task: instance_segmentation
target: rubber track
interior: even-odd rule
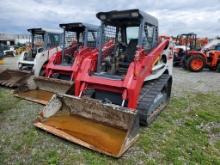
[[[138,107],[137,107],[140,117],[140,122],[142,125],[146,125],[150,124],[153,119],[149,119],[151,120],[146,122],[146,118],[151,118],[148,113],[148,110],[152,105],[155,98],[161,91],[167,83],[170,77],[168,74],[163,74],[160,78],[153,80],[150,81],[145,83],[144,87],[142,88],[138,103]],[[163,107],[155,114],[157,114],[165,107]],[[156,115],[152,115],[155,117],[156,117]],[[157,110],[156,108],[155,110]]]

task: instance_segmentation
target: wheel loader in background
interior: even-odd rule
[[[80,65],[85,57],[90,56],[97,56],[98,51],[96,48],[96,41],[97,33],[99,28],[98,26],[82,23],[69,23],[67,24],[60,24],[60,27],[64,30],[63,37],[63,46],[62,50],[55,52],[43,66],[39,76],[36,76],[32,82],[28,83],[26,87],[22,87],[18,89],[15,93],[16,96],[32,101],[37,102],[43,104],[47,104],[50,99],[54,93],[63,93],[74,94],[74,77],[78,74]],[[94,66],[91,70],[95,69]]]
[[[28,79],[29,79],[32,74],[33,71],[35,76],[39,76],[43,66],[49,59],[53,54],[61,49],[59,46],[62,32],[59,30],[53,30],[42,28],[32,28],[27,30],[31,33],[31,44],[28,49],[28,50],[23,52],[20,57],[18,61],[18,69],[20,70],[15,70],[7,69],[1,72],[0,75],[0,85],[17,88],[18,87],[24,86],[27,80]]]
[[[43,109],[39,116],[34,123],[35,126],[63,138],[91,149],[114,157],[120,157],[134,142],[138,137],[138,132],[139,124],[145,125],[149,125],[164,108],[169,102],[172,84],[172,69],[173,57],[171,47],[169,40],[158,41],[158,20],[152,16],[137,9],[132,10],[101,12],[96,15],[101,21],[101,29],[99,35],[99,47],[98,56],[95,61],[93,56],[88,57],[83,60],[80,70],[75,79],[75,96],[71,96],[67,94],[56,94]],[[109,41],[113,42],[114,47],[111,51],[103,52],[103,45]],[[96,70],[92,71],[92,66],[96,66]]]

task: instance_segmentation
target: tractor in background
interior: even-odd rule
[[[184,34],[181,34],[177,36],[175,40],[174,55],[174,63],[173,61],[174,66],[181,66],[185,67],[184,61],[183,60],[188,51],[192,50],[196,50],[197,48],[197,35],[194,33],[188,33]]]
[[[185,66],[186,69],[193,72],[199,72],[203,70],[204,68],[208,68],[213,71],[220,72],[220,41],[219,39],[215,39],[209,43],[200,51],[192,50],[193,51],[188,51],[183,60],[183,62]]]

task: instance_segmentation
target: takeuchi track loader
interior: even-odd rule
[[[60,27],[64,29],[63,36],[63,47],[65,47],[66,48],[59,52],[53,55],[53,56],[45,66],[45,71],[44,76],[50,78],[54,78],[73,81],[76,76],[83,59],[90,55],[91,55],[90,51],[95,51],[96,46],[96,39],[99,27],[94,25],[83,23],[70,23],[66,24],[60,24]],[[69,40],[71,40],[70,44]]]
[[[173,56],[169,40],[158,42],[158,20],[152,16],[137,9],[132,10],[101,12],[96,15],[101,21],[101,30],[99,34],[99,49],[98,56],[95,61],[92,57],[83,60],[80,70],[75,79],[75,96],[71,96],[66,94],[58,94],[53,97],[40,114],[34,124],[37,127],[68,140],[99,152],[115,157],[120,157],[134,142],[138,137],[138,132],[139,124],[144,125],[150,124],[169,102],[172,84],[172,70]],[[104,44],[110,41],[114,46],[113,50],[106,52],[103,51]],[[91,66],[97,66],[94,71],[90,70]]]
[[[63,93],[74,94],[74,80],[77,74],[78,74],[79,68],[82,62],[86,57],[91,56],[97,56],[98,51],[96,47],[96,40],[98,29],[99,27],[94,25],[82,23],[69,23],[65,24],[60,24],[60,27],[64,30],[63,37],[63,43],[62,50],[55,52],[50,58],[43,66],[39,76],[34,77],[33,82],[28,82],[26,87],[22,87],[17,90],[15,95],[22,98],[43,104],[47,104],[50,99],[54,93]],[[91,70],[95,69],[94,66]]]

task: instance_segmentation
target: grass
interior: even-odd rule
[[[115,159],[98,153],[79,146],[42,131],[33,127],[32,123],[42,106],[14,98],[8,90],[0,89],[0,121],[0,164],[55,164],[111,164],[220,164],[220,139],[219,135],[220,131],[220,96],[213,93],[205,94],[200,93],[196,94],[189,94],[184,97],[172,98],[166,109],[149,128],[143,127],[140,130],[140,136],[137,142],[119,159]],[[5,100],[11,100],[8,102]]]
[[[1,89],[0,87],[0,114],[4,111],[12,108],[16,106],[19,101],[20,100],[16,98],[11,96],[11,92],[9,92],[4,89]]]

